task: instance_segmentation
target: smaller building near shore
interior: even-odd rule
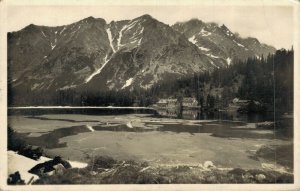
[[[197,107],[198,106],[198,102],[195,98],[191,97],[184,97],[182,100],[182,106],[185,107]]]
[[[169,98],[165,99],[161,99],[155,104],[157,107],[166,108],[175,108],[179,107],[190,108],[198,107],[198,102],[195,98],[191,97],[185,97],[180,101],[177,99]]]
[[[238,98],[234,98],[232,101],[233,104],[240,105],[246,105],[250,103],[252,101],[250,100],[242,100]]]
[[[167,100],[168,102],[168,107],[176,107],[180,104],[179,103],[177,99],[169,99]]]
[[[173,99],[170,98],[166,99],[161,99],[155,104],[159,107],[170,108],[176,107],[180,104],[179,103],[177,99]]]
[[[168,104],[167,99],[161,99],[155,104],[159,107],[167,107]]]
[[[244,100],[237,98],[235,98],[231,101],[233,102],[229,104],[229,110],[237,110],[239,112],[243,113],[254,112],[263,111],[264,109],[263,104],[258,101],[252,100]]]

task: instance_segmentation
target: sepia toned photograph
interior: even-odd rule
[[[7,89],[6,100],[6,113],[7,124],[1,128],[6,141],[4,154],[5,160],[5,182],[12,190],[40,185],[90,185],[191,184],[195,185],[234,184],[294,185],[295,181],[295,124],[294,68],[295,30],[295,2],[287,5],[274,4],[233,4],[212,4],[210,0],[205,4],[135,4],[124,5],[98,4],[6,4],[5,48],[6,54],[5,58],[7,75],[4,85]]]

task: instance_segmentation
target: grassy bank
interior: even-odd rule
[[[293,183],[293,175],[286,173],[281,173],[274,171],[259,170],[253,169],[246,170],[238,168],[232,169],[225,169],[217,168],[212,164],[205,164],[197,166],[178,166],[174,167],[162,166],[151,166],[147,163],[140,163],[133,161],[118,161],[108,157],[97,157],[92,160],[86,168],[80,169],[74,168],[65,170],[65,172],[49,176],[43,176],[33,184],[162,184],[179,183],[183,184],[187,183],[191,184],[202,183],[262,183]]]

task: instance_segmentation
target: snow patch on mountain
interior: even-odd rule
[[[127,26],[125,25],[126,26],[125,30],[125,31],[129,30],[135,26],[135,24],[139,21],[137,20],[132,22],[128,25]]]
[[[76,87],[78,86],[73,84],[71,85],[67,85],[61,88],[58,89],[60,90],[64,90],[71,89]]]
[[[188,39],[188,40],[194,44],[198,43],[197,42],[195,35],[193,35],[193,36]]]
[[[104,59],[105,61],[103,65],[97,70],[88,77],[85,81],[85,83],[89,82],[95,75],[100,74],[102,70],[110,60],[111,59],[107,59],[108,56],[106,55]]]
[[[237,45],[241,47],[245,47],[245,46],[239,43],[234,40],[233,40]]]
[[[139,25],[139,28],[141,28],[140,31],[136,30],[132,36],[132,37],[129,38],[133,38],[137,36],[142,34],[144,30],[144,27],[141,27],[141,25]]]
[[[188,40],[194,44],[201,50],[205,51],[209,51],[210,49],[200,46],[198,46],[197,42],[198,42],[194,34],[193,36],[188,39]]]
[[[80,25],[77,29],[73,30],[75,25],[71,27],[71,31],[72,29],[71,35],[73,35],[77,32],[79,31],[80,27]]]
[[[154,85],[152,84],[146,84],[148,85],[143,85],[145,86],[141,85],[141,89],[142,88],[146,90],[149,89]]]
[[[129,44],[133,44],[137,42],[138,40],[139,42],[139,39],[135,39],[131,41],[130,40]]]
[[[46,37],[45,33],[41,30],[42,35],[45,37]]]
[[[206,55],[211,57],[214,58],[219,58],[219,57],[209,53],[210,54],[206,54]]]
[[[122,45],[121,44],[121,43],[123,32],[127,27],[127,25],[126,25],[124,26],[123,26],[119,33],[119,36],[117,40],[117,50],[119,50]]]
[[[213,61],[211,60],[210,59],[210,63],[215,67],[219,69],[219,66],[215,65]]]
[[[207,36],[211,35],[211,32],[209,32],[202,28],[199,34],[201,34],[203,36]]]
[[[107,28],[106,31],[108,35],[108,40],[109,38],[110,45],[114,53],[115,52],[117,51],[115,50],[112,42],[113,42],[112,35],[110,28]]]
[[[51,42],[50,44],[51,46],[52,51],[56,46],[56,45]]]
[[[66,27],[64,27],[60,32],[59,34],[61,34],[65,31]]]
[[[131,21],[133,22],[129,23],[129,25],[124,25],[121,30],[120,30],[118,39],[117,40],[117,49],[118,49],[122,46],[121,42],[124,31],[125,33],[128,29],[129,30],[135,26],[138,22],[140,20],[134,20],[136,21]],[[142,28],[139,33],[140,34],[142,34],[144,29],[145,28]]]
[[[226,35],[230,36],[234,36],[233,35],[228,29],[226,32]]]
[[[210,49],[204,47],[198,46],[199,49],[205,51],[210,51]]]
[[[229,56],[226,60],[228,65],[230,65],[232,60]]]
[[[54,43],[50,42],[51,47],[52,51],[56,46],[57,41],[56,34],[55,32],[55,36]],[[56,30],[56,32],[57,32],[57,31]]]
[[[144,28],[143,26],[139,33],[139,35],[143,33],[144,29]]]
[[[140,46],[142,39],[142,37],[138,42],[137,46]]]
[[[126,82],[121,89],[123,89],[131,85],[133,81],[133,78],[129,78],[131,79],[126,80]]]

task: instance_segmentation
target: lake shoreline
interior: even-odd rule
[[[9,115],[9,123],[29,144],[43,147],[45,155],[51,157],[60,156],[65,159],[73,161],[80,161],[88,163],[94,158],[101,156],[108,156],[117,161],[134,161],[138,163],[146,163],[154,169],[154,174],[162,170],[172,171],[179,166],[186,168],[195,168],[195,174],[199,171],[198,167],[209,161],[218,169],[217,175],[220,169],[226,170],[242,169],[247,172],[255,169],[259,171],[274,172],[281,174],[292,174],[293,170],[292,161],[293,137],[287,137],[279,131],[274,131],[274,122],[259,120],[263,122],[249,122],[239,118],[235,120],[223,119],[190,120],[164,117],[146,113],[126,113],[112,114],[99,114],[95,115],[83,114],[58,114],[22,115]],[[274,154],[277,150],[281,153],[277,159],[283,162],[280,164],[274,161]],[[188,173],[194,173],[193,169]]]
[[[15,107],[6,107],[9,109],[154,109],[151,107],[135,107],[127,106],[129,107],[123,106],[17,106]]]
[[[115,160],[114,158],[103,156],[98,156],[93,159],[86,168],[78,169],[68,169],[62,174],[55,174],[51,176],[42,177],[34,183],[37,184],[59,184],[63,183],[72,184],[175,184],[183,184],[187,183],[192,184],[198,184],[205,183],[209,184],[214,183],[271,183],[293,183],[294,181],[293,174],[286,172],[280,172],[268,169],[254,169],[232,168],[221,168],[217,167],[210,161],[206,161],[202,164],[199,164],[195,166],[191,165],[161,166],[154,166],[146,162],[139,162],[132,160]]]

